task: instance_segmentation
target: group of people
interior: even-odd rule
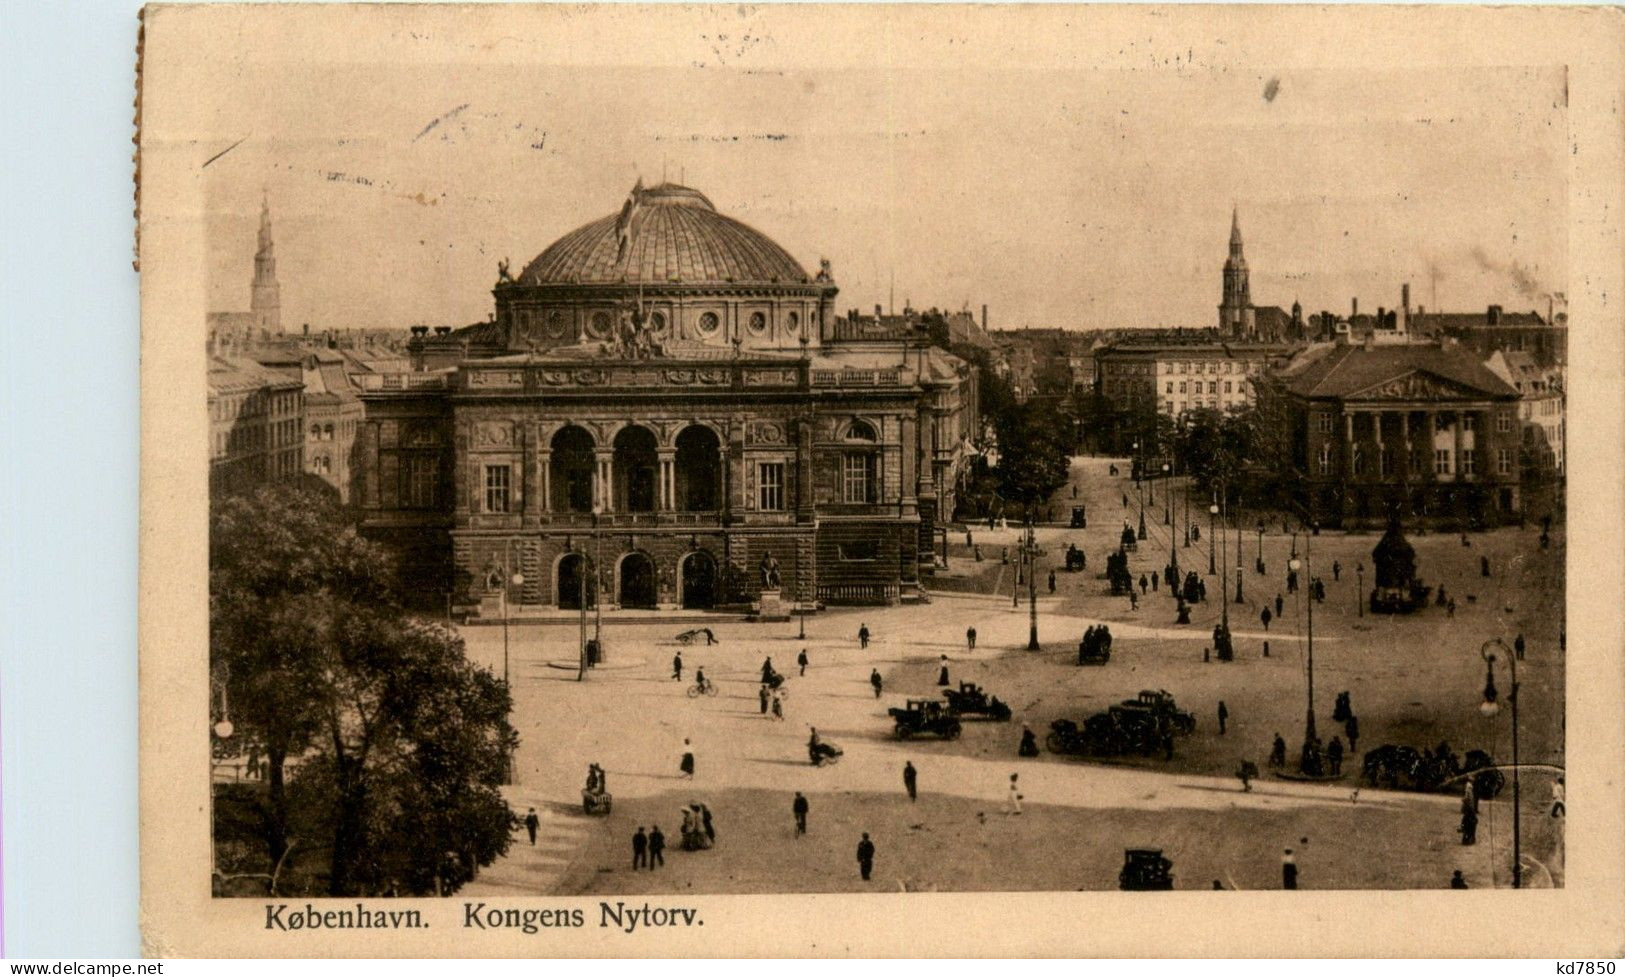
[[[1083,634],[1079,647],[1078,664],[1084,664],[1086,660],[1097,657],[1103,654],[1109,654],[1112,644],[1112,635],[1108,625],[1102,624],[1089,626]]]

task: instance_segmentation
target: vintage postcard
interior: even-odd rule
[[[578,956],[963,955],[1617,956],[1625,944],[1621,587],[1622,20],[1617,10],[1240,7],[156,5],[145,10],[138,87],[139,266],[143,281],[142,858],[146,949],[156,955]]]

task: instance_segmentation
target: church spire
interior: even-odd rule
[[[1239,226],[1239,208],[1233,204],[1232,221],[1232,225],[1230,237],[1230,245],[1233,250],[1238,249],[1242,246],[1242,238]]]
[[[1252,338],[1255,318],[1250,293],[1248,269],[1243,250],[1243,243],[1239,223],[1239,207],[1233,205],[1228,257],[1224,264],[1222,297],[1219,309],[1220,328],[1222,333],[1238,338]]]
[[[265,333],[280,333],[280,289],[276,274],[271,218],[267,190],[262,189],[262,205],[260,216],[251,295],[250,311],[255,320],[256,328]]]

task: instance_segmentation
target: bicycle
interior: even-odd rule
[[[703,685],[697,683],[688,687],[686,695],[690,698],[696,698],[702,695],[713,697],[719,695],[719,690],[716,684],[707,680]]]

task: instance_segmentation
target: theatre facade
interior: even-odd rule
[[[975,408],[974,373],[961,361],[906,334],[848,342],[833,339],[835,286],[827,263],[810,275],[785,250],[687,187],[635,187],[620,211],[563,236],[515,276],[500,266],[491,322],[413,339],[413,372],[363,378],[366,416],[357,444],[357,496],[366,533],[396,544],[419,594],[491,614],[526,607],[571,609],[595,603],[626,609],[749,608],[775,593],[784,604],[875,604],[917,600],[933,564],[933,540],[968,466]]]

